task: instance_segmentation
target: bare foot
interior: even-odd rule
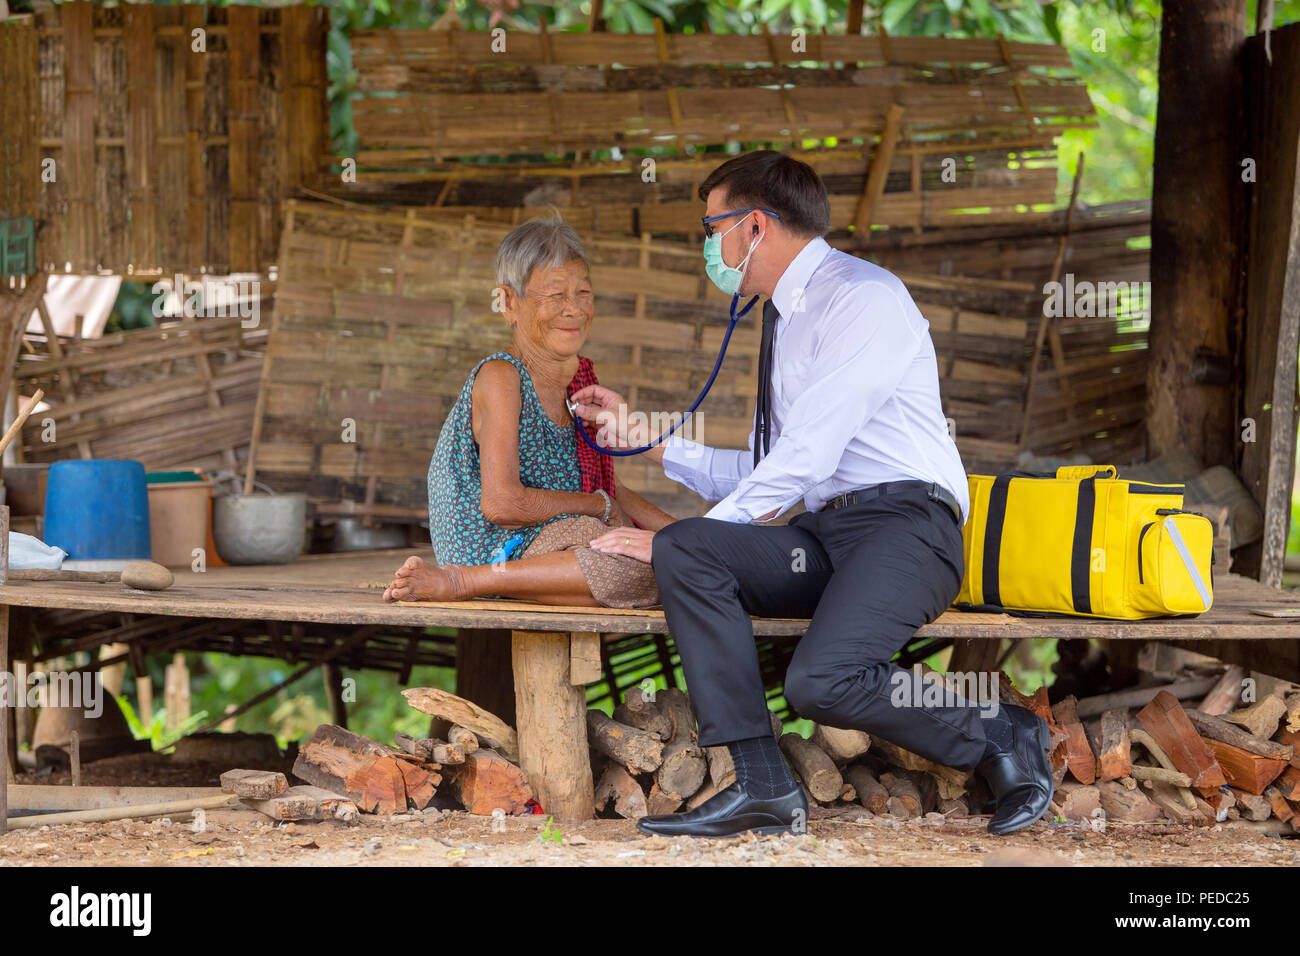
[[[450,601],[463,600],[470,596],[461,574],[461,566],[432,564],[417,556],[411,556],[395,573],[394,580],[384,592],[383,598],[386,602],[403,601]]]

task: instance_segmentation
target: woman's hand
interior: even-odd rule
[[[652,561],[652,543],[655,532],[637,528],[630,527],[613,529],[590,541],[590,547],[603,553],[624,555],[648,564]]]
[[[630,414],[624,399],[619,393],[600,385],[590,385],[576,391],[572,397],[578,415],[584,422],[597,426],[597,443],[604,447],[622,449],[641,446],[649,442],[648,425],[643,416]]]

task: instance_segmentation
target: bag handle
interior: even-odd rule
[[[1055,477],[1066,479],[1084,479],[1093,477],[1106,478],[1117,478],[1117,468],[1113,465],[1086,465],[1084,466],[1062,466],[1056,470]]]

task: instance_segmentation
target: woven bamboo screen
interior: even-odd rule
[[[519,208],[553,203],[579,228],[626,234],[678,235],[699,232],[695,186],[722,157],[691,154],[696,148],[736,141],[774,143],[818,167],[831,193],[833,231],[847,229],[866,190],[873,141],[888,139],[887,175],[869,216],[874,225],[921,227],[1012,221],[1044,215],[1056,195],[1055,135],[1091,120],[1092,106],[1061,47],[991,41],[821,35],[805,37],[806,51],[794,53],[789,39],[774,36],[507,34],[505,52],[493,52],[489,33],[387,30],[356,33],[351,41],[361,94],[353,106],[360,147],[357,183],[333,187],[342,195],[450,206],[449,214],[511,221]],[[585,162],[581,151],[615,147],[627,154],[623,162]],[[459,161],[484,154],[495,157],[491,164]],[[801,149],[809,138],[824,142],[815,152]],[[644,175],[646,156],[654,158],[653,178]],[[577,155],[569,164],[554,160],[570,150]]]
[[[211,317],[162,323],[161,327],[121,332],[96,339],[58,338],[43,312],[46,335],[28,335],[14,378],[22,395],[42,388],[51,407],[32,415],[22,430],[20,456],[26,462],[49,462],[69,458],[121,458],[141,461],[147,469],[192,468],[235,471],[242,467],[253,429],[255,405],[269,322],[264,319],[255,327],[245,329],[242,317]],[[258,304],[263,316],[271,314],[270,288],[262,287]]]
[[[325,54],[326,12],[323,8],[128,4],[108,8],[87,1],[43,6],[36,17],[40,46],[41,153],[55,161],[56,181],[44,184],[38,257],[50,270],[136,274],[263,272],[276,258],[284,196],[315,180],[327,140]]]

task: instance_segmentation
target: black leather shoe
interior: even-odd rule
[[[1013,729],[1013,744],[1010,750],[994,754],[981,761],[976,768],[988,784],[995,798],[996,808],[987,828],[991,834],[1005,834],[1024,828],[1039,820],[1048,809],[1054,790],[1054,781],[1049,758],[1050,737],[1046,721],[1026,708],[1011,704],[1002,704]]]
[[[807,799],[801,786],[797,786],[790,792],[774,799],[759,799],[748,794],[736,783],[723,790],[696,808],[687,812],[643,817],[637,821],[638,830],[651,835],[674,836],[686,835],[703,838],[732,837],[748,831],[763,834],[795,833],[796,822],[800,828],[798,832],[806,832],[808,813]]]

